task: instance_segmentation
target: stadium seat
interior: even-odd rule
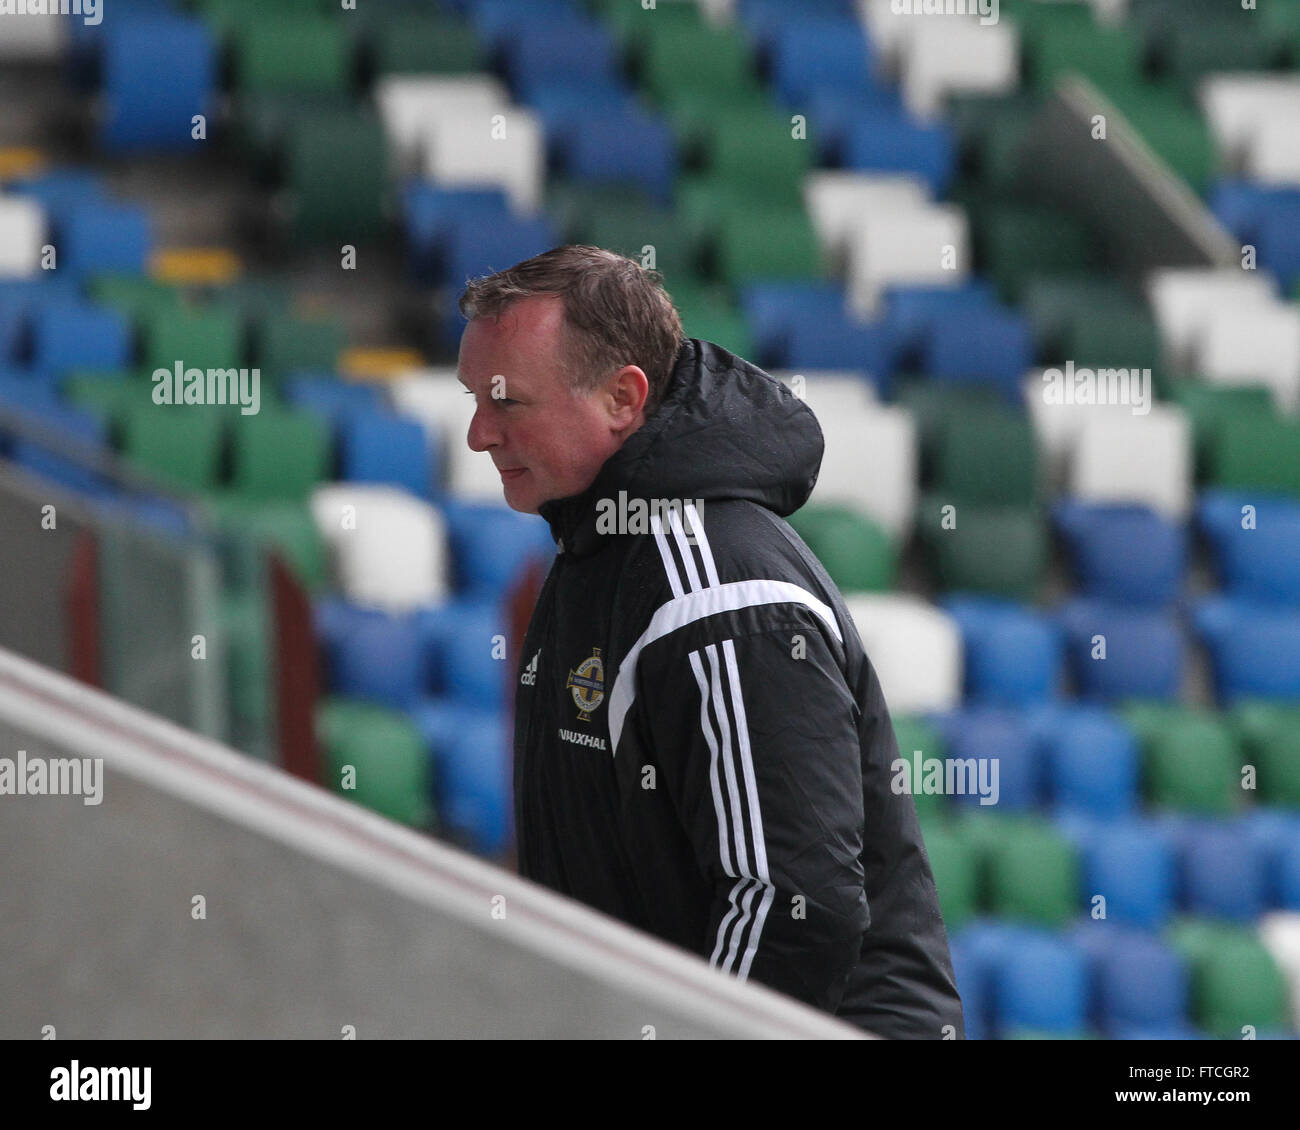
[[[1269,388],[1279,411],[1294,412],[1300,405],[1300,311],[1291,304],[1270,301],[1242,309],[1212,310],[1206,315],[1191,357],[1192,368],[1211,383],[1261,385]]]
[[[1170,365],[1179,370],[1190,370],[1196,342],[1207,317],[1216,311],[1249,309],[1274,298],[1274,286],[1266,276],[1237,269],[1185,268],[1168,268],[1153,271],[1147,279],[1148,296],[1161,336],[1163,353]]]
[[[900,57],[902,70],[901,83],[908,109],[922,118],[941,113],[948,95],[957,92],[1004,93],[1018,86],[1020,63],[1018,30],[1013,23],[983,23],[971,20],[924,20],[902,46]]]
[[[440,11],[382,9],[382,18],[375,18],[368,29],[370,54],[374,71],[378,76],[422,73],[471,74],[486,71],[488,60],[474,28],[462,18]]]
[[[442,515],[429,504],[399,489],[383,485],[334,483],[317,487],[311,498],[312,513],[321,537],[329,547],[340,589],[353,604],[399,614],[443,601],[450,588],[450,561]]]
[[[60,269],[83,277],[94,273],[139,275],[145,272],[151,247],[151,225],[146,210],[139,206],[104,202],[88,202],[69,209],[59,222],[56,242]]]
[[[232,488],[247,498],[276,499],[304,499],[315,485],[329,476],[332,458],[330,428],[314,414],[283,409],[265,409],[260,414],[241,416],[232,430]]]
[[[438,453],[430,435],[414,419],[384,410],[349,411],[341,421],[339,432],[339,463],[342,480],[356,482],[385,483],[405,488],[418,497],[429,498],[433,496]]]
[[[1167,943],[1146,931],[1105,921],[1082,924],[1070,936],[1087,952],[1090,978],[1093,988],[1091,996],[1092,1018],[1097,1028],[1111,1038],[1127,1029],[1166,1030],[1185,1023],[1189,1000],[1189,973],[1183,960]]]
[[[901,365],[917,367],[923,364],[923,345],[932,339],[937,328],[947,322],[953,315],[995,311],[997,307],[992,287],[984,280],[972,279],[960,287],[930,286],[894,286],[886,289],[883,298],[883,321],[892,340]]]
[[[809,14],[798,20],[786,19],[766,37],[772,91],[785,105],[796,111],[805,105],[809,95],[818,88],[857,93],[869,90],[877,80],[868,42],[859,21],[852,17]]]
[[[239,312],[231,306],[216,304],[181,307],[169,302],[146,313],[142,320],[142,363],[151,372],[160,368],[171,372],[179,362],[186,368],[239,368],[245,363],[244,328]]]
[[[899,286],[961,287],[966,281],[970,267],[967,220],[964,210],[950,205],[927,206],[909,211],[862,215],[847,245],[847,281],[851,310],[865,318],[877,313],[887,288]]]
[[[1056,697],[1064,665],[1059,630],[1046,616],[1008,601],[964,597],[945,600],[941,606],[952,616],[962,633],[966,700],[973,703],[1007,707],[1024,706]]]
[[[955,143],[949,128],[943,123],[922,123],[907,115],[881,112],[860,117],[846,128],[842,149],[843,164],[846,169],[876,172],[910,173],[921,177],[936,197],[944,195],[952,178],[956,164]]]
[[[1108,818],[1079,844],[1083,889],[1090,905],[1097,896],[1104,898],[1105,922],[1130,925],[1148,930],[1159,930],[1169,921],[1175,910],[1177,894],[1177,850],[1172,836],[1155,822],[1142,818],[1118,819]]]
[[[344,91],[350,86],[352,62],[350,42],[343,19],[268,12],[259,8],[256,14],[250,14],[234,28],[233,72],[236,89],[246,95],[285,93],[326,93]]]
[[[517,582],[520,571],[531,561],[548,565],[555,552],[555,542],[545,521],[537,516],[517,513],[501,505],[476,504],[448,498],[442,508],[451,552],[456,591],[467,597],[488,597],[505,593]]]
[[[291,373],[311,370],[328,371],[334,368],[346,342],[345,328],[336,321],[319,317],[303,318],[287,312],[274,311],[265,313],[254,325],[250,358],[260,369],[265,378],[275,380]]]
[[[918,530],[939,589],[945,592],[968,592],[1030,600],[1037,594],[1046,572],[1048,557],[1048,539],[1045,519],[1038,507],[971,504],[950,505],[940,491],[925,496],[918,511]]]
[[[1064,541],[1068,563],[1081,596],[1121,603],[1166,606],[1176,600],[1183,589],[1188,565],[1188,542],[1186,525],[1172,521],[1148,507],[1133,505],[1092,505],[1068,498],[1059,500],[1053,508],[1054,522]]]
[[[35,368],[54,373],[61,373],[76,368],[119,369],[125,367],[134,359],[130,331],[127,320],[116,312],[87,304],[47,303],[34,310],[31,317],[32,364]]]
[[[1186,912],[1200,916],[1249,924],[1258,918],[1265,908],[1265,878],[1259,849],[1244,828],[1234,823],[1203,821],[1190,826],[1180,839],[1181,901]]]
[[[106,111],[99,128],[100,143],[112,153],[159,149],[179,152],[194,147],[193,117],[212,113],[217,81],[217,46],[204,22],[172,12],[142,17],[137,16],[108,28],[101,57],[103,99]]]
[[[429,661],[435,693],[449,698],[461,705],[484,710],[501,711],[507,701],[511,673],[505,661],[507,623],[498,592],[481,597],[464,597],[418,611],[417,620]]]
[[[41,268],[42,248],[46,241],[46,216],[43,208],[36,200],[7,195],[0,197],[0,278],[21,278],[38,276]]]
[[[418,729],[405,715],[384,707],[337,698],[325,700],[318,709],[317,727],[324,755],[326,779],[338,793],[391,819],[415,828],[430,830],[433,820],[430,764]],[[345,789],[345,770],[351,767],[351,785]]]
[[[664,207],[672,204],[674,179],[678,169],[678,152],[671,130],[661,119],[642,110],[619,105],[589,103],[584,110],[570,116],[558,142],[564,172],[577,181],[597,185],[636,187],[658,205]]]
[[[880,323],[863,322],[840,311],[829,313],[816,321],[796,316],[788,324],[782,362],[801,369],[854,369],[864,371],[881,400],[887,397],[892,389],[894,366],[892,337]]]
[[[141,470],[154,474],[171,486],[199,490],[215,487],[220,472],[225,420],[216,408],[197,405],[156,405],[143,396],[146,388],[142,387],[123,415],[123,451]]]
[[[927,758],[944,760],[946,749],[941,730],[933,720],[914,715],[906,716],[896,715],[891,718],[894,730],[899,759],[915,764],[915,756],[919,752],[923,760]],[[928,846],[931,831],[960,831],[948,823],[939,824],[934,818],[941,818],[950,808],[944,793],[913,790],[911,794],[919,819],[926,830],[926,841]],[[978,899],[978,890],[972,887],[967,894],[958,894],[958,900],[964,907],[968,902],[972,911]],[[974,857],[962,843],[958,849],[962,860],[974,861]],[[896,773],[900,766],[894,765],[893,769]]]
[[[1001,406],[991,405],[981,408],[970,402],[967,412],[948,414],[936,432],[933,457],[933,489],[935,496],[958,507],[956,518],[960,529],[962,503],[1027,507],[1037,501],[1041,490],[1035,442],[1029,420],[1022,414]]]
[[[537,116],[525,106],[513,105],[494,109],[491,113],[471,112],[456,118],[440,117],[427,125],[424,176],[433,183],[450,188],[480,187],[498,185],[504,190],[514,210],[521,215],[535,213],[541,203],[546,170],[544,137]]]
[[[1031,819],[1008,823],[989,851],[989,890],[991,911],[1003,917],[1027,923],[1059,928],[1086,909],[1079,886],[1080,862],[1076,849],[1069,841],[1049,826]]]
[[[1040,743],[1019,712],[1005,708],[965,705],[961,709],[947,714],[939,724],[950,765],[954,765],[952,804],[985,812],[994,807],[997,811],[1017,813],[1034,811],[1041,805],[1044,788],[1044,768]]]
[[[1275,416],[1271,418],[1226,419],[1212,448],[1208,480],[1218,488],[1283,494],[1300,499],[1300,421],[1290,417]]]
[[[428,689],[429,675],[421,626],[413,613],[391,613],[345,605],[343,610],[332,617],[336,633],[329,649],[329,684],[331,693],[385,705],[404,711],[411,711]]]
[[[416,710],[412,717],[432,755],[435,803],[440,819],[442,836],[480,855],[494,856],[507,848],[510,823],[510,746],[501,717],[496,712],[463,707],[448,699],[426,699]]]
[[[961,648],[959,631],[950,616],[916,596],[897,594],[855,594],[845,599],[865,648],[875,668],[891,712],[900,714],[951,711],[961,698]]]
[[[1238,810],[1243,803],[1241,750],[1231,729],[1222,718],[1212,712],[1151,703],[1122,708],[1122,716],[1137,735],[1142,753],[1144,788],[1147,801],[1158,808],[1222,815]]]
[[[811,501],[817,504],[840,504],[856,509],[880,525],[899,546],[911,530],[915,517],[919,469],[917,429],[909,411],[894,405],[874,405],[856,411],[846,404],[840,412],[819,415],[825,444],[820,473]]]
[[[1088,995],[1087,965],[1083,951],[1065,937],[1048,934],[1036,934],[1024,937],[995,969],[993,994],[997,1029],[1006,1037],[1013,1038],[1019,1034],[1039,1036],[1047,1034],[1066,1035],[1079,1033],[1086,1027]]]
[[[960,930],[978,911],[978,875],[976,861],[964,839],[953,829],[941,826],[927,829],[925,833],[925,846],[933,874],[946,929],[951,933]]]
[[[1047,792],[1055,811],[1062,815],[1090,816],[1110,820],[1131,816],[1137,808],[1140,763],[1138,744],[1131,730],[1110,711],[1093,707],[1071,705],[1051,711],[1041,733],[1047,770]]]
[[[1221,705],[1232,705],[1244,699],[1257,698],[1300,701],[1300,609],[1285,609],[1227,597],[1207,599],[1195,609],[1194,622],[1209,651],[1216,693]]]
[[[1285,1022],[1288,1007],[1286,982],[1267,950],[1251,930],[1243,926],[1223,925],[1191,920],[1171,932],[1170,939],[1191,970],[1192,1012],[1196,1023],[1213,1037],[1221,1039],[1241,1039],[1249,1029],[1255,1034],[1279,1027]]]
[[[1300,606],[1300,502],[1250,493],[1207,491],[1200,496],[1198,507],[1199,524],[1210,546],[1221,585],[1228,595],[1266,603]]]
[[[1034,355],[1029,327],[1021,315],[994,308],[952,309],[944,318],[935,321],[921,351],[921,368],[931,379],[962,382],[987,383],[1005,391],[1009,399],[1014,398],[1025,373],[1033,363]]]
[[[388,165],[383,131],[378,118],[365,111],[343,111],[336,114],[322,115],[299,122],[286,139],[284,157],[285,213],[292,236],[300,241],[311,242],[337,239],[353,243],[376,237],[383,230],[388,186]],[[337,153],[342,150],[350,154],[347,163],[337,161]]]
[[[382,77],[375,85],[375,99],[391,152],[395,171],[415,173],[424,169],[428,140],[428,132],[437,120],[473,117],[484,121],[510,105],[509,91],[500,79],[486,74],[447,75],[401,74]]]
[[[1246,701],[1235,708],[1229,715],[1230,723],[1242,748],[1243,764],[1256,767],[1256,786],[1260,802],[1300,811],[1300,709],[1294,705],[1276,704],[1260,701]],[[1300,835],[1300,825],[1295,830]]]
[[[1175,407],[1156,404],[1145,414],[1108,413],[1089,417],[1083,421],[1073,455],[1070,479],[1070,493],[1082,501],[1100,503],[1132,503],[1144,505],[1174,521],[1183,520],[1190,512],[1192,488],[1192,452],[1191,429],[1185,416]]]
[[[1172,615],[1158,610],[1137,608],[1100,601],[1077,599],[1067,602],[1059,611],[1067,640],[1067,660],[1082,699],[1109,703],[1130,698],[1173,701],[1181,694],[1185,657],[1185,643],[1177,622]]]
[[[842,284],[825,279],[809,280],[772,280],[752,282],[741,288],[739,300],[754,340],[758,364],[769,369],[795,367],[805,370],[822,367],[795,360],[791,348],[791,336],[804,322],[816,325],[833,324],[840,327],[853,326],[846,313],[846,297]],[[671,294],[674,290],[670,274],[667,288]],[[804,334],[804,343],[808,342],[812,335]]]
[[[885,531],[870,519],[845,506],[808,504],[790,517],[791,524],[825,568],[842,593],[886,591],[894,587],[897,568],[897,551]]]

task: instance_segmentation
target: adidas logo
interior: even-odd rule
[[[533,686],[536,681],[537,668],[540,655],[540,649],[533,657],[520,677],[520,681],[521,685]]]

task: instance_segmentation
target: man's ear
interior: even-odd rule
[[[619,429],[632,425],[640,416],[647,401],[649,390],[648,379],[642,369],[634,365],[626,365],[612,376],[607,383],[606,388],[612,423]]]

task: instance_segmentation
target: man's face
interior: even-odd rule
[[[587,394],[573,392],[569,386],[562,357],[563,301],[557,294],[517,299],[498,319],[474,318],[466,328],[459,348],[458,378],[476,399],[476,409],[466,439],[471,450],[488,453],[501,475],[506,503],[517,512],[537,513],[542,502],[579,494],[589,486],[606,460],[619,448],[626,437],[626,416],[603,389]]]

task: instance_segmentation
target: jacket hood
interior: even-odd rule
[[[816,482],[825,444],[814,413],[778,380],[742,358],[710,342],[690,337],[684,340],[659,409],[604,464],[590,487],[582,494],[543,503],[539,509],[561,549],[581,555],[597,550],[603,539],[596,529],[597,504],[606,499],[617,504],[621,491],[630,500],[706,500],[742,499],[759,503],[784,518],[804,505]]]

